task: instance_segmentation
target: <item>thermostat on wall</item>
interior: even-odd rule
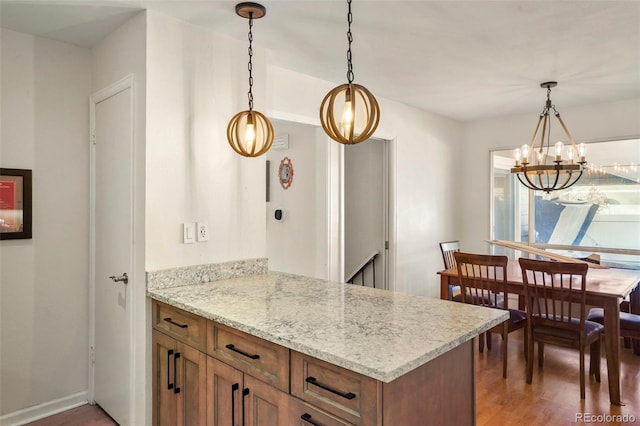
[[[282,209],[276,209],[274,212],[274,216],[275,220],[281,222],[285,220],[285,211]]]

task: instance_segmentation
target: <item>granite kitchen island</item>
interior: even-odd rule
[[[154,424],[161,424],[160,418],[176,415],[182,423],[216,425],[221,424],[276,425],[379,425],[474,424],[475,411],[473,337],[509,318],[507,312],[440,300],[275,272],[238,278],[152,290],[147,293],[153,299],[154,353]]]

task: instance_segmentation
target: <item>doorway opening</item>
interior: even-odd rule
[[[345,272],[344,281],[376,288],[388,289],[388,281],[389,219],[389,153],[390,141],[372,138],[363,143],[344,147],[344,178],[343,182],[344,200],[344,265]]]
[[[287,141],[274,147],[266,154],[266,195],[267,254],[271,270],[298,274],[342,283],[359,270],[358,264],[370,259],[375,254],[375,288],[394,290],[394,255],[395,245],[394,141],[374,138],[360,144],[347,146],[331,141],[318,125],[272,119],[276,137]],[[293,173],[291,181],[285,187],[280,183],[279,166],[284,160],[292,165]],[[364,285],[373,287],[373,264],[365,266]],[[363,284],[359,274],[352,282],[357,285]]]

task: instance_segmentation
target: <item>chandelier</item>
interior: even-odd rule
[[[230,121],[227,127],[227,137],[230,145],[236,153],[246,157],[257,157],[267,152],[272,145],[274,137],[274,131],[271,123],[263,114],[257,111],[253,110],[253,96],[252,89],[253,85],[252,66],[252,58],[253,54],[252,47],[253,36],[252,32],[253,20],[263,17],[266,13],[265,7],[257,3],[245,2],[236,5],[235,10],[238,15],[249,20],[249,31],[248,35],[249,45],[248,51],[249,55],[248,69],[249,73],[248,109],[237,113]]]
[[[353,83],[354,78],[351,47],[353,39],[351,31],[352,18],[351,5],[351,0],[348,0],[348,13],[347,17],[348,25],[347,37],[348,41],[347,60],[347,83],[334,88],[324,98],[320,107],[320,118],[323,129],[331,139],[343,144],[355,144],[369,139],[375,131],[378,125],[380,114],[378,103],[370,91],[363,86]],[[336,116],[341,117],[339,121],[336,121]]]
[[[530,145],[524,145],[516,150],[516,156],[515,165],[511,170],[522,184],[531,190],[540,190],[547,193],[568,188],[575,184],[580,178],[586,168],[585,151],[583,142],[577,146],[555,107],[551,102],[550,98],[551,88],[557,86],[557,81],[543,82],[540,86],[547,89],[547,98],[545,106],[539,117]],[[549,117],[550,110],[552,110],[562,129],[570,142],[566,149],[566,160],[562,158],[566,148],[562,142],[556,142],[550,154],[551,121]],[[542,126],[539,147],[534,146],[541,122]]]

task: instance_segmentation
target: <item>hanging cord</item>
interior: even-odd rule
[[[253,16],[253,12],[249,12],[249,31],[248,35],[249,45],[248,49],[249,59],[248,65],[249,77],[249,87],[248,96],[249,106],[249,110],[252,111],[253,107],[253,99],[252,88],[253,84],[252,69],[252,59],[253,53],[252,48],[253,34],[252,36]]]
[[[354,81],[354,76],[352,62],[352,55],[351,46],[353,39],[351,31],[352,18],[351,5],[352,0],[347,0],[348,6],[348,28],[347,35],[348,43],[347,60],[347,64],[348,68],[347,75],[348,83],[350,84]]]
[[[547,156],[550,148],[551,121],[552,120],[548,119],[550,109],[552,109],[557,117],[558,113],[555,107],[552,103],[550,99],[551,88],[549,86],[547,89],[547,98],[546,103],[541,116],[546,116],[547,118],[546,122],[547,138],[545,157]],[[540,154],[542,154],[543,147],[545,149],[544,143],[540,148]],[[544,141],[544,134],[543,139]]]

